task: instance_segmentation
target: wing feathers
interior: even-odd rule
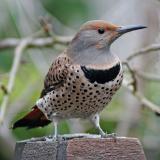
[[[65,80],[68,73],[68,68],[70,64],[70,59],[64,54],[62,54],[53,62],[45,78],[44,85],[44,89],[42,90],[40,98],[41,98],[47,94],[49,92],[61,86]],[[49,124],[51,121],[47,119],[41,110],[36,106],[34,106],[32,111],[30,112],[25,116],[21,119],[14,123],[13,128],[14,129],[18,127],[25,127],[29,128],[40,127],[40,126],[42,127]]]

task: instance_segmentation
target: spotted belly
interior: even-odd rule
[[[52,120],[56,117],[61,118],[59,119],[78,118],[86,118],[91,115],[101,111],[111,100],[116,91],[118,90],[121,85],[121,84],[123,77],[122,71],[119,71],[118,75],[112,80],[105,83],[99,83],[96,81],[92,82],[87,79],[84,75],[84,74],[83,70],[79,67],[73,67],[71,72],[66,79],[65,83],[60,87],[48,93],[46,96],[39,100],[38,105],[39,109],[41,109],[48,119]]]

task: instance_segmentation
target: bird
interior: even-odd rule
[[[75,118],[86,119],[90,120],[90,121],[99,132],[102,137],[106,137],[108,133],[103,131],[100,125],[100,120],[99,113],[109,104],[112,99],[113,95],[117,92],[121,85],[123,80],[123,72],[122,63],[117,54],[112,53],[110,49],[112,43],[118,38],[126,33],[137,30],[146,28],[146,26],[140,25],[133,25],[121,26],[110,23],[103,20],[94,20],[86,22],[82,25],[77,33],[71,41],[67,48],[54,60],[49,69],[45,77],[44,82],[44,87],[41,93],[39,98],[30,112],[22,118],[17,121],[13,124],[13,129],[20,127],[26,127],[30,129],[32,128],[45,126],[53,122],[54,128],[54,133],[53,137],[56,138],[58,137],[58,133],[57,126],[60,121],[63,120]]]

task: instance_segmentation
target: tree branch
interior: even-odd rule
[[[128,83],[127,80],[123,80],[123,86],[129,90],[131,94],[137,98],[141,103],[142,104],[146,107],[150,109],[150,110],[154,112],[158,115],[160,115],[160,106],[155,105],[155,104],[150,101],[137,91],[135,91],[133,86]]]
[[[134,73],[139,77],[145,80],[153,81],[160,82],[160,76],[154,74],[148,73],[142,71],[136,70],[134,70]]]
[[[21,58],[21,55],[23,51],[27,46],[30,39],[27,38],[27,39],[22,40],[17,47],[16,46],[14,58],[11,70],[9,75],[9,79],[7,87],[8,94],[6,94],[3,98],[1,106],[0,115],[0,124],[4,123],[3,122],[3,121],[5,114],[9,99],[10,94],[12,91],[14,85],[15,79],[17,73]]]
[[[53,37],[48,37],[38,38],[30,39],[30,41],[28,41],[28,43],[27,47],[32,47],[30,48],[38,47],[36,48],[41,47],[49,47],[55,45],[53,44],[57,44],[68,45],[71,40],[74,37],[70,36],[67,37],[63,36],[55,36]],[[20,45],[18,44],[20,44],[22,40],[21,39],[13,38],[7,38],[9,39],[1,40],[0,43],[0,49],[3,49],[14,48],[18,46]]]
[[[131,67],[127,61],[125,61],[121,63],[123,64],[124,66],[125,64],[128,69],[131,75],[132,81],[128,84],[132,85],[134,93],[137,89],[137,81],[136,77],[134,73],[134,71]]]
[[[129,61],[138,56],[139,56],[143,54],[147,54],[151,52],[151,51],[155,51],[160,50],[160,44],[153,44],[148,46],[144,48],[143,48],[138,51],[131,54],[127,59],[127,61]]]

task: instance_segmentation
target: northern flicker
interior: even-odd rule
[[[35,127],[44,126],[52,122],[53,122],[55,129],[54,137],[57,137],[57,125],[59,121],[72,118],[76,118],[89,119],[93,123],[95,127],[99,132],[101,136],[105,136],[106,134],[101,128],[99,122],[99,114],[104,108],[111,100],[113,96],[120,87],[122,82],[123,77],[123,73],[121,61],[116,54],[111,53],[110,48],[111,44],[119,37],[125,33],[136,30],[145,28],[147,27],[139,25],[123,26],[118,26],[107,22],[102,20],[94,20],[83,24],[79,31],[75,36],[68,47],[52,64],[45,78],[44,83],[44,88],[41,93],[40,97],[33,108],[31,112],[21,119],[14,124],[13,128],[22,127],[34,128]]]

